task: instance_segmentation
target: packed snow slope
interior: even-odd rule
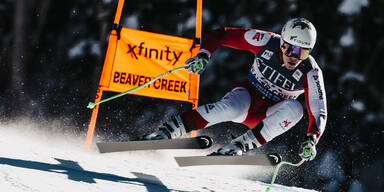
[[[166,192],[170,191],[185,192],[199,191],[206,192],[233,192],[248,191],[263,192],[269,185],[259,180],[270,181],[273,172],[273,168],[241,166],[207,166],[183,168],[179,168],[173,160],[173,156],[190,155],[200,155],[204,153],[198,150],[192,151],[183,150],[173,151],[148,151],[99,154],[94,145],[88,152],[84,148],[84,136],[63,132],[64,127],[57,123],[43,124],[19,120],[12,123],[0,123],[0,187],[2,192],[30,192],[55,192],[64,191],[95,192],[117,192],[121,191],[128,192]],[[304,189],[278,185],[274,185],[271,191],[287,192],[292,191],[311,191]]]

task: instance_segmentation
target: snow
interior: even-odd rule
[[[353,80],[359,82],[365,82],[366,80],[365,76],[363,74],[356,72],[350,71],[346,71],[342,77],[341,75],[340,82],[342,83],[346,81],[350,81]]]
[[[200,191],[251,191],[258,192],[264,191],[269,184],[257,180],[270,180],[274,168],[239,166],[220,166],[179,168],[173,160],[173,156],[190,155],[199,155],[201,151],[148,151],[99,154],[94,145],[87,152],[84,148],[84,136],[71,133],[63,133],[63,127],[56,122],[50,125],[33,122],[26,120],[18,120],[11,123],[0,123],[0,191],[15,192],[23,191],[44,192],[79,191],[85,192],[90,191],[95,192],[112,191],[117,192],[121,191],[150,192],[173,191],[193,192]],[[311,191],[304,189],[284,186],[275,184],[271,191]]]
[[[365,102],[359,101],[352,101],[351,106],[353,109],[359,112],[363,112],[366,111],[366,107],[364,103]]]
[[[247,27],[249,28],[251,27],[251,23],[252,23],[250,19],[247,17],[241,17],[239,18],[233,23],[237,26]]]
[[[195,21],[196,19],[195,15],[191,15],[187,20],[185,23],[185,29],[194,29],[196,21]]]
[[[84,53],[84,51],[83,50],[87,43],[88,42],[84,40],[79,42],[71,48],[69,49],[68,54],[69,58],[71,58],[71,59],[79,57],[83,55]]]
[[[349,15],[359,14],[362,7],[366,7],[369,5],[369,1],[367,0],[344,0],[340,5],[338,11],[339,9],[339,12],[344,14]]]
[[[88,45],[90,49],[90,53],[94,55],[101,55],[101,50],[100,45],[97,41],[88,39],[89,40],[83,40],[78,42],[72,47],[68,50],[68,57],[71,59],[75,59],[84,56],[86,52],[85,50]]]
[[[124,24],[122,25],[128,27],[126,28],[139,29],[139,21],[138,14],[136,13],[134,14],[129,16],[124,19]]]
[[[351,186],[349,192],[358,192],[363,191],[362,185],[361,184],[358,180],[354,180],[351,184]]]
[[[333,180],[334,182],[343,180],[345,176],[337,158],[337,153],[329,151],[324,155],[324,156],[321,161],[320,165],[318,168],[317,173],[320,177],[325,178],[329,178]],[[331,170],[333,171],[328,171]]]
[[[354,33],[352,27],[349,27],[343,35],[341,36],[340,41],[340,45],[344,47],[347,47],[352,46],[355,42]]]

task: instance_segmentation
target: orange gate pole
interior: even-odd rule
[[[195,40],[197,40],[195,47],[195,50],[197,50],[200,48],[202,23],[202,0],[197,0],[196,11],[196,18],[195,35]],[[190,137],[196,137],[197,134],[196,131],[191,131]],[[200,77],[198,75],[194,75],[190,78],[197,79]],[[193,109],[197,108],[197,102],[194,102],[193,107]],[[196,51],[192,54],[196,54],[198,52]],[[195,94],[198,98],[198,94],[199,93]],[[198,99],[197,97],[196,99]]]
[[[109,42],[102,72],[96,96],[95,103],[99,102],[101,99],[103,91],[103,86],[106,85],[106,77],[110,74],[105,74],[109,72],[108,68],[108,64],[114,60],[114,59],[111,60],[109,56],[111,54],[115,54],[117,43],[118,38],[117,35],[117,31],[115,31],[119,29],[115,29],[111,31]],[[88,151],[92,142],[93,134],[94,136],[94,131],[98,113],[99,105],[96,105],[93,109],[91,119],[88,128],[86,139],[86,143],[85,147],[86,151]],[[117,26],[119,25],[122,11],[124,3],[125,0],[119,0],[114,20],[114,25]]]

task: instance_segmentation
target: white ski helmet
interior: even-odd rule
[[[281,33],[281,44],[283,44],[283,40],[284,41],[292,45],[298,46],[304,48],[312,49],[314,46],[316,42],[317,33],[315,28],[313,24],[307,20],[303,18],[295,18],[286,22],[286,23],[283,27]]]

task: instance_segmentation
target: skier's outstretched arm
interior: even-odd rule
[[[308,73],[306,79],[305,83],[304,90],[309,119],[309,124],[305,141],[302,143],[301,148],[299,153],[302,158],[309,160],[313,160],[316,155],[316,150],[315,145],[317,144],[325,129],[327,119],[327,115],[326,96],[324,85],[323,76],[321,69],[315,68]]]
[[[225,28],[217,29],[208,34],[201,46],[201,48],[198,53],[197,56],[193,57],[186,61],[185,68],[187,72],[192,73],[201,74],[205,69],[208,63],[211,56],[219,47],[224,46],[233,48],[243,50],[249,51],[256,54],[262,49],[274,34],[274,33],[265,31],[245,28],[231,28],[227,27]]]

